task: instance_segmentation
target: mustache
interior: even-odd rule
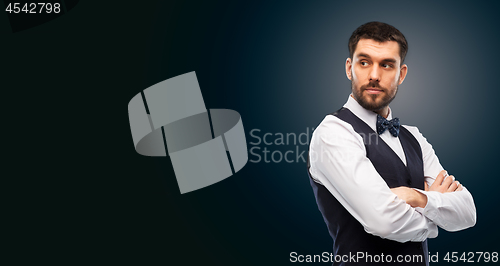
[[[373,88],[377,88],[383,91],[386,91],[387,89],[381,86],[380,85],[378,82],[369,82],[368,84],[364,85],[362,85],[360,89],[362,90],[366,90],[369,87]]]

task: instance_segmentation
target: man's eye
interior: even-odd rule
[[[359,63],[363,66],[367,66],[369,64],[367,62],[363,61]]]
[[[382,64],[382,67],[387,68],[391,68],[392,66],[393,65],[386,64]]]

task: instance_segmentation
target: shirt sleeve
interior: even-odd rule
[[[438,232],[436,224],[400,199],[392,192],[383,179],[378,173],[371,162],[366,156],[366,151],[361,136],[355,132],[351,125],[329,114],[322,122],[314,132],[312,138],[309,152],[310,160],[310,172],[314,180],[325,186],[329,191],[364,228],[367,233],[400,242],[414,241],[419,243],[427,238],[433,238],[437,236]]]
[[[465,229],[474,226],[476,222],[476,210],[472,195],[464,186],[462,191],[451,192],[447,193],[441,193],[433,191],[424,191],[416,188],[416,190],[426,195],[428,200],[427,205],[423,208],[416,208],[417,211],[431,220],[437,225],[447,231],[456,231]],[[425,181],[430,187],[433,184],[437,176],[443,169],[438,159],[432,146],[420,132],[416,127],[405,126],[417,139],[421,147],[423,157]]]

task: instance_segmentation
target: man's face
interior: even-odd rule
[[[348,58],[346,62],[346,73],[352,84],[352,93],[357,102],[366,109],[377,112],[388,106],[391,101],[395,98],[399,85],[402,83],[406,75],[407,69],[406,65],[401,66],[401,59],[399,53],[399,45],[396,41],[379,42],[369,39],[361,39],[358,43],[352,58]]]

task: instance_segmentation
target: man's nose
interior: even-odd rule
[[[369,77],[370,81],[380,81],[380,73],[381,75],[379,68],[377,66],[373,66],[370,71],[369,75],[370,75]]]

